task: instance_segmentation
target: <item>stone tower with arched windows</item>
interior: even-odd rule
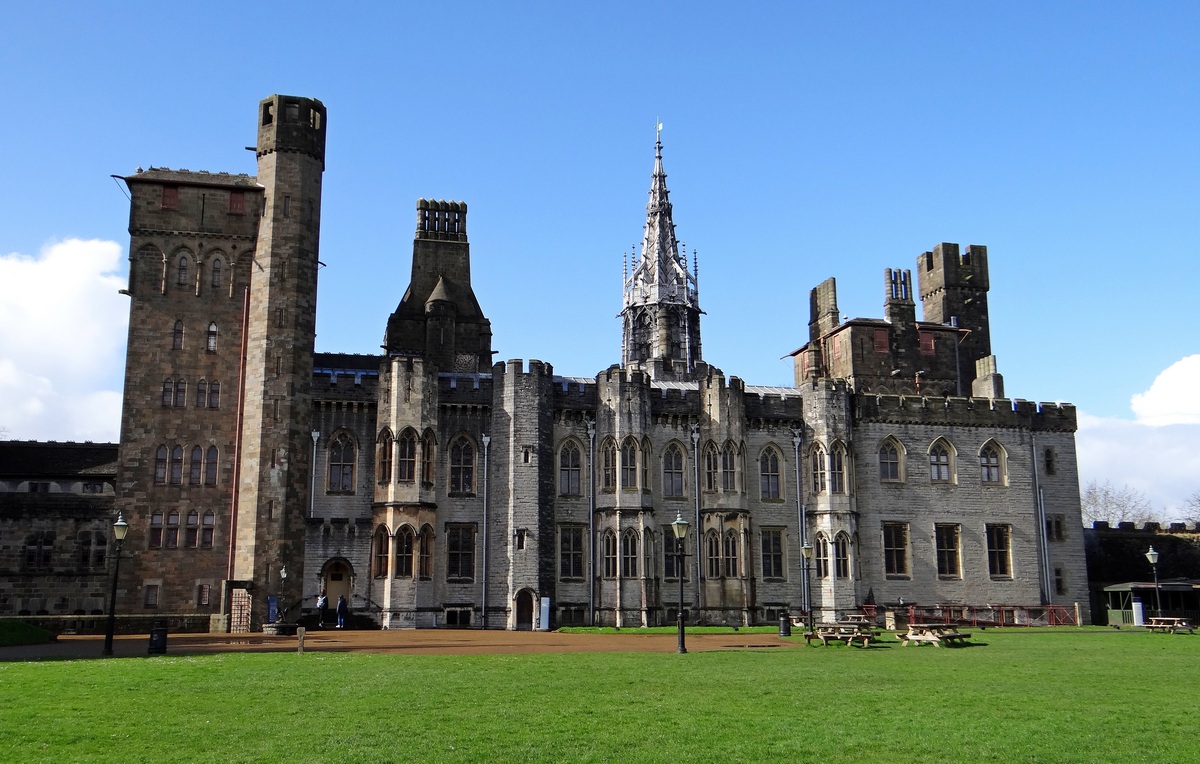
[[[274,95],[260,102],[257,146],[258,180],[264,191],[264,211],[258,233],[247,308],[242,417],[230,581],[233,591],[248,590],[251,596],[235,595],[251,605],[252,623],[267,616],[268,596],[277,595],[280,608],[299,606],[304,577],[304,523],[310,509],[312,378],[315,331],[322,175],[325,167],[326,110],[318,100]],[[287,578],[279,574],[285,567],[292,572]]]
[[[141,607],[218,613],[218,621],[233,614],[248,625],[263,623],[270,594],[284,607],[300,596],[304,519],[308,503],[312,366],[322,172],[324,168],[325,108],[316,100],[274,95],[261,103],[258,114],[258,177],[152,167],[123,178],[131,195],[129,296],[131,301],[118,471],[118,507],[132,526],[125,546],[134,563],[122,567],[122,582]],[[282,588],[279,569],[292,564],[294,592]]]

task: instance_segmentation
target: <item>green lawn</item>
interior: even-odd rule
[[[396,761],[831,762],[1179,762],[1200,760],[1200,715],[1194,710],[1200,681],[1200,637],[1105,630],[975,631],[974,648],[890,647],[864,649],[840,646],[687,654],[608,653],[493,656],[415,656],[319,653],[253,654],[0,664],[0,761],[278,761],[392,762]]]

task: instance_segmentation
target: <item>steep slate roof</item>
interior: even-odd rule
[[[117,463],[117,443],[72,443],[20,441],[0,441],[0,478],[44,478],[48,479],[76,477],[115,478]]]

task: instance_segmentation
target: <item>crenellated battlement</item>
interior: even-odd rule
[[[440,372],[437,379],[439,404],[477,405],[490,406],[493,398],[493,374]]]
[[[804,414],[803,403],[799,390],[786,388],[752,388],[744,393],[743,402],[748,419],[776,419],[801,420]]]
[[[517,377],[524,376],[553,378],[553,365],[536,359],[529,359],[527,368],[524,359],[510,359],[505,362],[498,362],[493,365],[492,377],[497,378],[508,376]]]
[[[624,368],[619,365],[614,364],[599,375],[598,380],[608,383],[629,384],[639,385],[648,388],[650,387],[651,377],[643,371],[635,368]]]
[[[1077,413],[1074,405],[1058,403],[1037,403],[1025,400],[945,397],[947,398],[899,395],[865,395],[854,395],[855,419],[903,424],[930,424],[989,427],[1017,427],[1043,431],[1074,432],[1077,428]]]

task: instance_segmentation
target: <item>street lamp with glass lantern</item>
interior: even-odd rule
[[[129,526],[127,522],[123,519],[123,515],[119,512],[117,520],[113,523],[113,534],[116,541],[116,551],[111,580],[108,616],[102,655],[107,656],[113,656],[113,642],[115,626],[115,613],[119,566],[121,551]]]
[[[1145,556],[1151,565],[1153,570],[1156,600],[1156,617],[1162,617],[1159,583],[1157,573],[1157,564],[1159,557],[1159,553],[1151,546]]]
[[[810,564],[813,554],[813,547],[811,543],[806,540],[801,549],[804,561],[804,582],[805,590],[808,594],[807,601],[807,626],[809,634],[813,633],[813,609],[810,580]]]
[[[689,527],[688,522],[682,518],[682,514],[678,511],[677,518],[670,526],[676,540],[676,573],[679,579],[679,597],[677,618],[678,624],[678,653],[684,655],[687,651],[685,645],[684,614],[684,582],[685,542]]]

